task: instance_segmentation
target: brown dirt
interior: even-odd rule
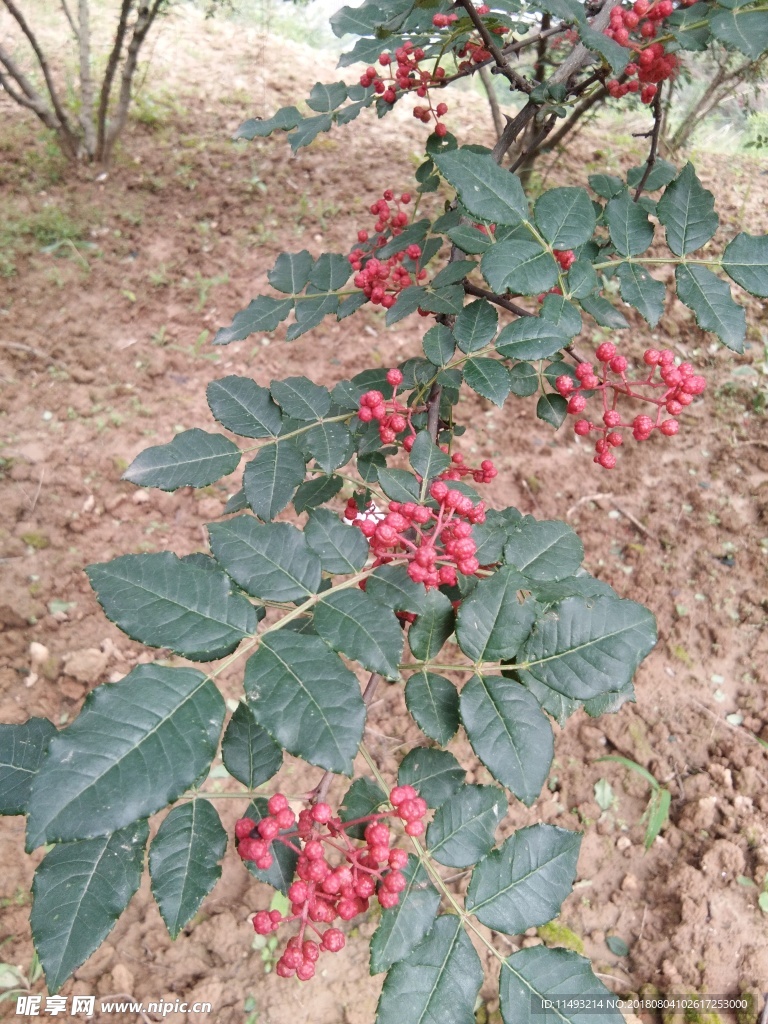
[[[176,428],[210,424],[203,391],[209,379],[227,373],[251,373],[262,383],[294,373],[331,383],[371,364],[390,364],[418,351],[422,322],[415,317],[385,333],[380,316],[368,312],[285,345],[280,332],[215,351],[207,344],[213,331],[262,289],[264,273],[281,249],[343,250],[366,219],[365,206],[388,185],[407,187],[420,136],[412,120],[389,118],[325,136],[294,159],[282,138],[237,148],[226,137],[247,115],[268,113],[334,72],[327,57],[299,47],[298,71],[274,67],[257,32],[187,14],[162,27],[145,91],[166,103],[160,124],[133,123],[106,179],[89,170],[66,173],[34,125],[3,104],[1,184],[10,221],[62,210],[90,246],[61,245],[53,254],[17,230],[11,255],[16,273],[0,282],[0,408],[3,430],[0,547],[5,582],[0,601],[0,721],[20,722],[44,714],[60,726],[73,719],[87,690],[152,657],[105,620],[83,574],[83,565],[129,552],[203,547],[201,524],[219,515],[232,484],[172,494],[138,491],[118,478],[137,451],[168,439]],[[596,721],[577,714],[559,734],[550,784],[535,809],[513,806],[504,829],[540,820],[585,830],[577,886],[560,919],[582,938],[599,974],[617,991],[661,990],[733,995],[768,988],[768,938],[756,897],[768,870],[768,759],[767,636],[768,453],[765,436],[766,312],[746,296],[750,346],[737,358],[719,349],[673,298],[655,338],[685,353],[711,380],[706,399],[690,409],[679,437],[624,452],[615,473],[599,471],[578,439],[535,422],[530,401],[511,402],[501,411],[474,397],[463,400],[463,416],[473,421],[462,450],[494,458],[500,470],[489,499],[543,517],[567,517],[585,542],[588,567],[626,596],[643,601],[658,615],[660,642],[637,676],[637,703]],[[248,1021],[252,998],[261,1024],[311,1019],[317,1024],[371,1022],[381,979],[368,977],[366,945],[374,920],[353,930],[345,954],[327,960],[322,981],[303,987],[266,975],[247,915],[270,897],[245,873],[230,849],[220,885],[176,943],[171,943],[145,883],[107,941],[62,992],[211,1001],[213,1014],[167,1016],[165,1020]],[[30,965],[29,888],[39,855],[23,858],[23,820],[6,818],[0,829],[2,959],[26,969]],[[752,234],[768,230],[768,190],[758,162],[698,154],[696,168],[716,193],[724,223],[717,244],[745,223]],[[388,687],[370,713],[370,745],[384,772],[393,772],[403,749],[424,739],[406,714],[401,689]],[[646,767],[672,793],[671,822],[646,854],[643,847],[647,785],[616,763],[595,763],[606,753],[619,753]],[[486,106],[467,92],[454,104],[469,134],[489,136]],[[571,167],[602,170],[604,137],[594,131],[580,139]],[[618,168],[640,162],[643,150],[626,134],[620,155],[606,156]],[[488,780],[461,737],[451,747],[475,780]],[[596,802],[595,783],[608,780],[616,800],[607,811]],[[648,342],[648,329],[633,314],[635,354]],[[628,942],[630,955],[618,958],[605,943],[614,934]],[[32,665],[29,644],[47,647],[44,663]],[[551,183],[572,183],[566,166],[552,173]],[[298,772],[295,791],[312,785],[312,774]],[[225,801],[225,825],[243,808]],[[237,696],[239,681],[229,676],[225,696]],[[494,1012],[493,982],[481,993]],[[509,938],[494,936],[503,951],[514,948]]]

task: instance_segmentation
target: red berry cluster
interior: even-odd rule
[[[568,400],[567,411],[578,416],[586,410],[589,392],[601,392],[603,406],[602,425],[583,418],[575,422],[574,431],[582,437],[594,432],[601,435],[596,442],[594,461],[606,469],[613,469],[617,462],[612,450],[624,443],[620,428],[631,428],[634,438],[639,441],[647,440],[656,428],[666,437],[678,434],[679,424],[675,418],[662,419],[665,412],[672,417],[679,415],[706,386],[705,378],[695,374],[693,366],[688,363],[675,364],[674,353],[670,350],[647,349],[643,358],[648,371],[646,376],[638,380],[629,380],[627,373],[629,365],[626,357],[618,355],[615,344],[604,342],[596,349],[596,359],[604,365],[596,371],[591,363],[580,363],[575,370],[577,381],[568,375],[559,376],[554,383],[557,391]],[[620,396],[641,400],[657,407],[655,419],[647,415],[638,415],[631,422],[625,422],[616,407]],[[639,392],[637,388],[662,389],[659,397]],[[660,380],[654,379],[658,368]]]
[[[412,243],[383,262],[375,256],[375,251],[387,244],[388,240],[401,234],[409,219],[402,207],[410,203],[412,195],[405,193],[398,196],[388,188],[381,198],[370,206],[369,211],[375,218],[373,238],[366,229],[358,231],[358,240],[365,248],[356,247],[348,256],[349,263],[355,272],[354,285],[361,289],[372,303],[387,308],[393,306],[400,291],[426,277],[426,270],[418,269],[418,262],[422,254],[420,246]],[[411,272],[402,264],[409,258],[415,266]]]
[[[427,810],[426,803],[411,786],[398,786],[391,790],[390,800],[395,811],[377,813],[343,823],[326,803],[318,803],[301,811],[297,822],[284,794],[275,794],[268,802],[268,815],[257,823],[248,818],[239,819],[235,828],[239,855],[246,860],[254,860],[259,868],[271,866],[270,842],[278,841],[298,852],[296,879],[287,890],[292,912],[284,917],[278,910],[256,912],[252,920],[257,934],[268,935],[287,922],[299,921],[299,932],[289,940],[276,966],[276,973],[282,977],[296,976],[301,981],[312,979],[320,952],[338,952],[345,946],[345,936],[339,928],[327,927],[323,932],[318,925],[332,925],[337,918],[348,921],[367,910],[374,894],[384,909],[394,907],[407,883],[402,871],[409,857],[404,850],[390,847],[390,831],[382,819],[394,816],[404,821],[406,834],[415,837],[424,833],[423,818]],[[365,846],[359,847],[348,837],[346,829],[365,822]],[[320,940],[305,937],[308,930]]]
[[[429,86],[441,85],[446,73],[442,67],[437,67],[431,70],[418,66],[425,57],[425,51],[408,40],[394,52],[395,65],[393,74],[393,56],[387,52],[381,53],[377,62],[386,70],[379,74],[374,67],[369,66],[360,78],[360,83],[365,89],[372,86],[386,103],[393,105],[401,94],[412,91],[420,98],[427,98],[428,106],[415,106],[413,116],[427,124],[434,118],[436,123],[435,131],[438,136],[444,136],[447,132],[446,126],[439,120],[448,110],[447,105],[442,102],[433,107],[429,92]]]
[[[479,470],[474,468],[464,465],[464,456],[460,453],[453,453],[451,457],[452,466],[439,475],[439,480],[460,480],[463,476],[470,475],[475,483],[490,483],[497,475],[497,470],[491,460],[482,460]],[[447,453],[447,446],[441,446],[442,450]]]
[[[576,261],[575,253],[571,250],[554,250],[553,254],[560,267],[563,272],[567,272],[573,265]]]
[[[376,420],[379,424],[379,435],[383,444],[390,444],[394,442],[397,434],[409,429],[409,433],[402,441],[405,451],[410,451],[415,440],[416,433],[411,422],[412,414],[418,409],[410,408],[397,400],[397,389],[403,380],[403,373],[394,367],[388,371],[386,380],[394,389],[392,399],[386,400],[381,392],[377,390],[368,391],[361,396],[358,417],[366,423]]]
[[[673,77],[679,68],[679,61],[675,54],[666,52],[662,41],[648,45],[646,41],[654,39],[663,20],[673,13],[674,7],[673,0],[637,0],[628,8],[616,7],[611,10],[609,27],[605,31],[605,35],[633,52],[633,58],[624,71],[627,81],[612,80],[607,85],[609,94],[616,99],[628,94],[639,92],[642,103],[651,103],[658,90],[658,83]],[[697,0],[680,0],[682,6],[689,6]]]
[[[485,503],[473,504],[471,499],[441,480],[435,480],[430,487],[430,495],[438,504],[437,510],[411,502],[389,502],[387,514],[379,521],[362,518],[354,522],[370,541],[377,565],[404,557],[408,564],[407,573],[414,582],[423,583],[427,589],[456,584],[458,571],[465,575],[474,575],[480,567],[475,554],[477,547],[472,537],[472,525],[485,521]],[[491,464],[486,472],[496,474]]]

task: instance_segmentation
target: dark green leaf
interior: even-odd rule
[[[55,727],[48,719],[35,717],[20,725],[0,724],[0,815],[14,815],[27,813],[32,783],[47,749],[50,738],[56,734]]]
[[[591,238],[595,228],[596,218],[592,202],[584,188],[554,188],[543,193],[536,202],[534,209],[535,222],[540,231],[553,248],[557,250],[566,250],[576,248]]]
[[[138,888],[141,879],[148,828],[146,820],[132,824],[108,836],[60,845],[51,850],[36,870],[32,891],[33,903],[30,922],[36,950],[45,973],[48,991],[55,994],[71,975],[102,943]]]
[[[443,1022],[453,1024],[475,1024],[474,1006],[483,978],[483,972],[478,956],[457,915],[443,915],[436,920],[426,939],[405,958],[392,967],[386,977],[377,1008],[376,1024],[403,1024],[405,1011],[410,1022]]]
[[[409,458],[413,470],[425,481],[431,480],[450,466],[450,459],[435,443],[426,429],[417,433]]]
[[[338,515],[330,509],[320,508],[310,513],[304,532],[307,542],[320,558],[324,571],[331,573],[351,573],[360,570],[368,557],[369,549],[368,543],[358,528],[342,522]]]
[[[244,490],[250,507],[261,520],[270,521],[289,503],[297,487],[303,482],[306,471],[305,458],[296,444],[291,439],[265,446],[259,450],[253,460],[246,464],[243,479]]]
[[[453,755],[448,752],[424,747],[414,747],[404,758],[398,771],[398,785],[410,785],[415,788],[430,807],[438,807],[455,794],[463,784],[466,774]]]
[[[241,488],[227,499],[223,513],[227,515],[246,510],[248,507],[244,490]]]
[[[493,240],[486,232],[468,225],[460,225],[448,230],[447,235],[453,243],[465,253],[473,255],[481,254],[493,244]]]
[[[224,522],[208,525],[212,553],[224,569],[250,595],[265,599],[284,602],[302,599],[318,591],[321,578],[321,560],[309,546],[303,533],[289,523],[260,524],[252,515],[242,515]]]
[[[411,580],[404,565],[390,565],[386,564],[376,568],[367,581],[366,592],[380,603],[395,610],[419,614],[425,602],[426,592],[424,586]]]
[[[500,981],[500,1008],[504,1024],[539,1024],[543,1016],[549,1016],[553,1012],[545,1008],[551,1004],[543,1001],[562,997],[573,1002],[574,1008],[562,1004],[557,1011],[558,1024],[622,1024],[624,1018],[620,1010],[606,1010],[606,1000],[614,994],[596,979],[588,959],[566,949],[538,946],[513,953],[502,965]],[[590,1005],[598,1006],[594,1011],[589,1009]]]
[[[454,684],[441,675],[423,671],[411,675],[405,687],[405,699],[408,710],[424,733],[430,738],[442,745],[446,745],[454,735],[459,725],[459,696]]]
[[[431,883],[427,874],[416,856],[410,855],[406,867],[402,870],[408,884],[399,895],[399,903],[394,907],[383,911],[380,923],[371,940],[370,951],[370,967],[372,975],[387,970],[395,963],[404,960],[413,949],[431,929],[440,903],[440,895]]]
[[[564,333],[561,328],[548,319],[543,317],[521,317],[503,328],[496,341],[497,350],[506,358],[523,359],[542,359],[553,355],[569,343],[569,336]]]
[[[582,317],[577,307],[560,295],[550,293],[545,296],[541,310],[541,318],[552,322],[568,338],[572,338],[578,334],[582,327]]]
[[[598,281],[596,273],[589,259],[583,257],[578,259],[567,274],[567,294],[572,298],[581,299],[591,294],[598,286]]]
[[[287,318],[294,306],[294,298],[279,299],[268,296],[260,296],[250,302],[247,308],[237,313],[229,327],[219,329],[213,340],[213,345],[225,345],[244,339],[257,332],[273,332],[281,322]]]
[[[498,361],[490,358],[476,357],[468,359],[464,365],[464,378],[466,383],[470,388],[501,408],[511,389],[511,383],[508,370]]]
[[[476,261],[457,260],[456,262],[449,263],[441,270],[437,274],[430,283],[430,288],[435,289],[439,289],[459,282],[476,268]]]
[[[421,609],[415,622],[411,625],[408,635],[408,641],[411,652],[419,660],[428,661],[437,655],[454,630],[454,613],[451,601],[438,590],[433,589],[425,593]]]
[[[468,146],[435,156],[433,159],[443,177],[456,189],[462,204],[469,213],[489,222],[512,225],[519,223],[528,216],[527,201],[519,177],[500,167],[489,153],[481,154]]]
[[[609,228],[611,240],[620,254],[626,256],[636,256],[646,251],[653,241],[654,229],[645,211],[639,204],[634,202],[628,189],[624,189],[621,193],[610,200],[606,206],[605,215]]]
[[[360,291],[346,297],[339,302],[337,313],[337,320],[340,321],[351,315],[355,312],[369,300],[364,292]]]
[[[185,562],[169,551],[153,554],[125,555],[108,562],[87,566],[86,572],[106,615],[130,637],[152,647],[165,647],[195,661],[211,661],[231,653],[245,636],[253,635],[256,628],[256,613],[249,601],[231,591],[229,578],[222,572],[206,570]]]
[[[731,48],[739,51],[755,62],[768,48],[768,20],[765,16],[765,11],[760,9],[752,10],[737,9],[729,11],[716,10],[710,21],[711,31],[718,40]]]
[[[293,503],[295,511],[299,514],[323,504],[331,499],[342,489],[344,481],[338,476],[332,475],[330,476],[318,476],[308,480],[299,486],[294,496]]]
[[[584,556],[584,547],[575,532],[564,523],[558,520],[537,521],[531,516],[527,516],[509,528],[509,539],[504,550],[504,560],[532,580],[558,580],[571,575],[578,569]]]
[[[419,305],[422,309],[432,312],[453,315],[460,314],[463,307],[465,294],[462,285],[453,285],[433,291],[427,288],[422,296]]]
[[[294,848],[281,842],[272,842],[271,851],[273,859],[272,865],[266,869],[260,869],[251,861],[243,861],[250,874],[261,881],[285,894],[295,877],[298,854]],[[268,800],[263,797],[256,797],[247,807],[245,816],[250,818],[257,824],[268,815]],[[295,830],[289,829],[280,833],[283,835]]]
[[[584,700],[618,689],[631,680],[638,665],[654,646],[657,638],[655,620],[646,608],[633,602],[605,597],[593,598],[571,597],[554,606],[553,610],[537,620],[530,635],[518,653],[521,681],[530,677],[571,699]]]
[[[616,268],[621,290],[622,299],[630,305],[636,308],[651,326],[655,327],[663,314],[666,289],[663,283],[654,279],[646,269],[640,265],[633,263],[620,263]]]
[[[399,293],[394,305],[387,310],[385,321],[387,326],[391,326],[417,310],[427,295],[426,289],[419,286],[410,286]]]
[[[494,845],[496,828],[507,810],[507,804],[503,791],[494,786],[464,785],[451,797],[438,808],[427,831],[426,844],[432,855],[439,863],[452,867],[470,867],[487,854]]]
[[[539,388],[539,378],[536,369],[527,362],[517,362],[509,371],[511,386],[511,392],[519,397],[527,397],[535,393]]]
[[[328,473],[346,464],[351,457],[354,447],[350,432],[345,424],[338,422],[320,422],[306,434],[304,443],[308,452],[315,460],[318,466]]]
[[[695,265],[678,265],[675,273],[678,298],[694,311],[697,324],[703,329],[715,333],[726,346],[737,352],[742,352],[746,333],[746,316],[744,308],[733,299],[729,285],[706,268]]]
[[[485,661],[493,662],[514,657],[523,641],[530,631],[534,620],[534,604],[530,599],[521,603],[518,597],[518,591],[525,586],[525,579],[513,566],[503,566],[491,576],[480,581],[470,596],[463,601],[458,612],[456,626],[457,641],[463,652],[475,662]]]
[[[402,502],[419,501],[420,488],[418,482],[413,474],[405,470],[393,469],[379,469],[378,478],[381,488],[389,499]]]
[[[705,51],[711,40],[711,34],[709,24],[709,18],[712,12],[719,8],[712,8],[708,4],[700,3],[687,8],[678,8],[665,22],[675,39],[683,49],[691,51]]]
[[[216,810],[209,801],[199,798],[174,807],[162,823],[150,847],[149,866],[153,894],[172,939],[176,938],[181,930],[198,911],[203,900],[209,893],[221,875],[220,861],[226,852],[227,836]]]
[[[310,145],[320,133],[329,131],[333,122],[332,114],[326,113],[313,117],[308,117],[300,121],[296,129],[289,134],[288,140],[294,154],[299,149]]]
[[[309,282],[317,291],[334,291],[341,288],[349,278],[351,269],[348,259],[341,254],[329,253],[322,253],[314,265],[309,278]]]
[[[496,309],[485,299],[478,299],[463,308],[454,325],[453,334],[462,352],[469,353],[474,352],[486,346],[492,339],[497,330],[498,316]]]
[[[614,75],[619,75],[624,71],[629,61],[630,51],[591,26],[582,23],[578,29],[581,40],[587,48],[600,54],[609,64]]]
[[[251,140],[257,137],[268,137],[273,131],[280,130],[287,131],[296,127],[302,119],[302,115],[295,106],[282,107],[270,119],[255,118],[245,121],[235,132],[234,138]]]
[[[467,893],[466,908],[488,927],[507,934],[522,934],[527,928],[547,923],[557,915],[564,900],[570,894],[575,877],[582,834],[545,824],[537,824],[520,829],[508,838],[499,849],[494,850],[474,869]]]
[[[376,812],[387,800],[388,796],[375,781],[367,777],[363,776],[358,778],[352,783],[343,799],[339,809],[339,815],[343,823],[360,818],[366,818],[371,814]],[[362,839],[368,822],[364,821],[345,830],[351,838]]]
[[[117,684],[103,684],[88,694],[83,709],[71,726],[51,739],[46,756],[33,783],[29,804],[28,849],[33,849],[44,842],[59,842],[105,835],[154,813],[179,797],[210,765],[218,744],[225,711],[224,701],[214,683],[200,672],[190,668],[171,668],[151,664],[138,666]]]
[[[714,195],[701,185],[692,164],[688,162],[674,182],[667,187],[657,204],[657,215],[660,222],[665,226],[667,243],[672,252],[679,256],[686,255],[699,249],[712,237],[717,229],[719,221],[714,209]]]
[[[169,443],[148,448],[140,453],[121,477],[139,486],[154,487],[167,491],[172,491],[184,486],[205,487],[234,472],[239,465],[241,453],[237,445],[222,435],[208,433],[196,427],[176,435]]]
[[[723,269],[731,279],[753,295],[760,297],[768,297],[768,235],[753,236],[741,231],[729,244],[725,250],[722,263]]]
[[[290,253],[284,252],[279,255],[273,268],[267,275],[269,282],[276,290],[289,295],[296,295],[302,291],[307,284],[314,261],[307,249],[297,253]]]
[[[318,82],[313,87],[306,104],[313,110],[320,113],[333,111],[347,99],[347,87],[345,83],[339,82],[328,85]]]
[[[227,727],[222,742],[222,758],[227,771],[250,790],[255,789],[273,777],[281,767],[283,760],[283,753],[281,748],[257,722],[252,711],[247,704],[240,702]]]
[[[313,383],[305,377],[298,376],[271,382],[271,394],[281,407],[286,415],[298,420],[309,421],[320,419],[327,415],[330,408],[331,398],[330,393],[327,388]]]
[[[228,429],[241,436],[256,438],[277,437],[282,429],[282,416],[279,408],[272,400],[269,390],[260,386],[250,378],[234,375],[209,382],[206,392],[209,406],[214,417]]]
[[[483,256],[481,262],[482,272],[493,291],[500,294],[509,291],[522,295],[534,295],[547,291],[558,281],[558,265],[552,255],[537,243],[514,240],[496,242]]]
[[[455,340],[452,332],[446,325],[438,324],[427,331],[422,340],[423,349],[426,356],[432,363],[438,366],[444,366],[449,362],[455,352]]]
[[[422,219],[411,224],[398,235],[392,238],[376,252],[377,258],[385,260],[404,250],[408,246],[412,244],[422,246],[431,226],[429,219]]]
[[[588,295],[579,300],[582,307],[600,326],[613,329],[624,329],[629,327],[629,323],[621,312],[617,309],[606,299],[597,295]]]
[[[624,182],[618,176],[603,173],[593,174],[588,176],[588,181],[590,186],[595,193],[605,199],[610,199],[619,194],[624,187]]]
[[[551,727],[534,696],[519,683],[503,677],[475,675],[463,688],[460,695],[461,719],[473,749],[495,778],[509,789],[529,807],[535,802],[548,775],[554,752],[554,745]]]
[[[365,711],[357,679],[319,637],[278,631],[264,636],[256,653],[247,660],[244,681],[246,696],[257,720],[288,752],[324,769],[349,775],[353,769],[353,760],[362,737]]]
[[[326,295],[310,298],[297,298],[295,305],[295,322],[289,326],[286,332],[286,340],[292,341],[320,324],[326,315],[337,314],[339,306],[339,300],[337,294],[331,293]]]
[[[645,192],[655,192],[668,184],[677,176],[677,169],[674,164],[657,157],[643,186]],[[627,173],[627,183],[630,188],[634,188],[639,185],[645,173],[647,162],[642,165],[630,168]]]
[[[370,671],[379,673],[387,678],[396,679],[400,676],[398,665],[402,655],[404,641],[403,633],[393,612],[367,594],[356,590],[338,590],[316,605],[314,619],[316,631],[330,647],[357,661]]]

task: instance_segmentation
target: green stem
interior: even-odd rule
[[[349,421],[356,413],[350,412],[331,417],[321,418],[310,422],[306,425],[284,434],[274,437],[266,439],[260,444],[249,447],[241,450],[241,454],[246,454],[252,451],[260,449],[272,444],[276,444],[309,431],[317,426],[322,424]]]

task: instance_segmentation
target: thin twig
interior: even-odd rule
[[[475,285],[465,279],[462,282],[465,293],[481,298],[485,298],[492,303],[520,317],[528,317],[536,315],[511,301],[502,297],[491,291]]]
[[[653,102],[653,115],[654,121],[651,133],[651,140],[650,149],[644,172],[639,183],[634,196],[634,202],[638,202],[647,181],[650,175],[656,161],[660,131],[663,114],[661,99],[662,97],[662,89],[660,85],[655,95]]]
[[[79,32],[68,6],[66,0],[60,0],[60,3],[73,34],[76,41],[79,41]]]
[[[484,65],[479,68],[479,76],[487,97],[496,134],[497,140],[501,135],[504,128],[504,120],[496,94],[493,81],[490,76],[487,66]]]
[[[631,523],[643,534],[654,541],[658,541],[658,538],[650,531],[632,514],[628,512],[614,501],[613,502],[614,508]]]
[[[0,341],[0,348],[5,348],[14,351],[18,351],[35,357],[47,362],[56,367],[68,372],[66,364],[53,359],[50,355],[38,349],[23,343]]]
[[[573,514],[583,505],[590,502],[601,500],[613,500],[613,493],[596,493],[598,494],[585,495],[578,499],[566,512],[566,519],[570,519]]]
[[[495,67],[491,68],[492,73],[502,75],[508,80],[515,90],[528,94],[533,91],[534,86],[514,70],[509,64],[504,54],[478,12],[471,0],[458,0],[458,4],[464,8],[483,41],[485,48],[494,57]]]

